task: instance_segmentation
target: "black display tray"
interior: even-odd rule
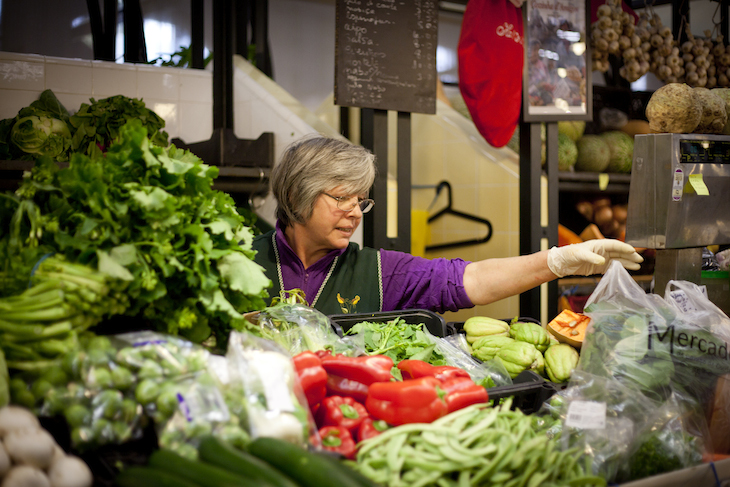
[[[411,310],[404,310],[384,312],[362,313],[331,315],[329,317],[336,332],[341,336],[348,330],[358,323],[366,321],[384,323],[399,318],[412,325],[423,324],[429,332],[435,336],[444,337],[448,334],[448,330],[445,320],[439,315],[433,312],[422,309],[415,309]]]

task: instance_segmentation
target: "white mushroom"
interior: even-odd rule
[[[2,438],[12,431],[19,429],[25,429],[31,427],[36,428],[40,428],[40,423],[37,417],[29,410],[22,407],[9,405],[2,408],[0,408],[0,438]]]
[[[11,466],[11,462],[6,450],[1,439],[0,442],[0,479],[8,472]]]
[[[43,471],[28,465],[19,465],[12,468],[5,477],[0,485],[0,487],[51,487],[50,481]]]
[[[68,455],[59,458],[53,462],[48,472],[48,476],[52,487],[91,487],[93,481],[93,477],[91,471],[85,462],[73,455]]]
[[[15,430],[8,434],[4,439],[5,448],[14,464],[30,465],[44,470],[49,467],[53,458],[56,445],[55,440],[49,432],[41,428]]]

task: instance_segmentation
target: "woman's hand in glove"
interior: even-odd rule
[[[551,248],[548,253],[547,260],[548,267],[556,276],[561,277],[569,275],[583,275],[604,274],[612,260],[618,260],[626,269],[638,270],[643,259],[631,245],[614,239],[593,239],[581,243]]]

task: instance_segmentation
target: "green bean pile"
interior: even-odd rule
[[[493,408],[482,404],[473,405],[443,417],[429,424],[417,423],[396,427],[362,443],[353,467],[377,483],[391,487],[453,486],[457,487],[480,486],[528,487],[547,486],[607,486],[603,478],[592,475],[590,470],[591,458],[583,454],[576,448],[561,451],[557,442],[546,435],[544,428],[536,428],[532,418],[518,410],[510,410],[511,402],[508,398],[502,405]]]

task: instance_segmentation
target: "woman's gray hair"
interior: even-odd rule
[[[270,175],[270,182],[273,193],[277,201],[276,217],[286,228],[296,223],[303,224],[311,217],[315,202],[321,193],[340,186],[344,195],[357,195],[368,192],[374,181],[376,172],[373,154],[363,147],[346,141],[320,135],[310,135],[297,140],[286,148],[279,162],[274,167]]]

